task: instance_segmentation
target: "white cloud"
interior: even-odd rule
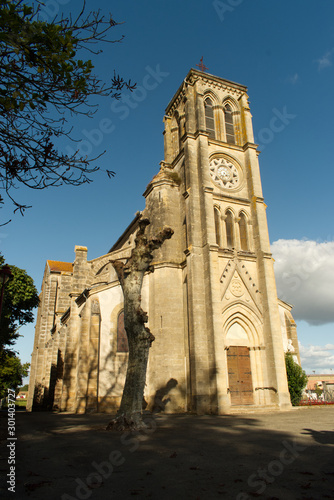
[[[332,374],[334,369],[334,344],[329,344],[322,346],[308,345],[307,347],[300,344],[299,346],[300,350],[301,362],[302,367],[306,372],[308,374],[312,374],[313,371],[320,374]]]
[[[309,240],[285,240],[281,239],[273,243],[271,247],[275,263],[274,267],[279,298],[293,305],[293,315],[296,320],[303,320],[312,325],[319,325],[334,322],[334,241],[321,243]]]
[[[332,56],[334,52],[334,49],[328,51],[319,59],[317,59],[318,66],[318,70],[320,71],[328,67],[332,66]]]

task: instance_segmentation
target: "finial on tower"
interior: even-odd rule
[[[198,66],[202,72],[204,72],[208,70],[209,68],[206,67],[203,62],[203,55],[202,58],[200,60],[200,64],[196,64],[196,66]]]

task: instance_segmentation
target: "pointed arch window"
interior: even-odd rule
[[[220,210],[216,207],[214,207],[214,216],[215,228],[216,240],[216,244],[219,246],[221,246],[221,228],[220,224],[221,218]]]
[[[247,222],[245,214],[242,211],[240,214],[239,226],[240,242],[241,250],[243,250],[247,251],[248,249],[248,241],[247,226]]]
[[[178,154],[179,150],[179,122],[177,110],[174,114],[171,125],[171,136],[173,152],[176,156]]]
[[[182,143],[181,138],[183,134],[182,135],[181,120],[179,115],[176,111],[175,115],[177,124],[178,140],[179,151],[182,147]]]
[[[206,130],[211,138],[215,139],[215,132],[214,113],[213,106],[212,102],[210,98],[206,98],[204,102],[205,106],[205,114]]]
[[[181,140],[185,132],[184,121],[178,112],[177,110],[174,115],[174,122],[176,126],[175,127],[173,131],[174,131],[174,138],[176,150],[177,148],[179,153],[183,146],[182,140]]]
[[[225,221],[226,237],[226,244],[227,248],[232,248],[234,247],[234,243],[233,224],[233,217],[232,213],[228,210],[226,213]]]
[[[235,144],[235,139],[234,126],[232,110],[231,106],[227,103],[224,108],[225,122],[226,142],[231,144]]]
[[[185,132],[185,120],[184,116],[180,117],[179,116],[178,123],[179,141],[179,146],[180,150],[181,150],[183,146],[182,137],[184,136]]]
[[[123,352],[127,353],[129,350],[128,345],[128,341],[126,331],[124,325],[124,310],[119,313],[117,321],[117,352]]]

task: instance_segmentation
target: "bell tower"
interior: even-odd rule
[[[290,399],[287,385],[283,346],[272,257],[270,249],[265,205],[262,192],[257,146],[254,142],[251,117],[246,86],[191,69],[166,109],[164,139],[165,158],[163,170],[178,176],[180,198],[177,215],[179,231],[177,236],[182,258],[175,256],[183,270],[185,321],[189,384],[187,389],[191,408],[200,413],[209,411],[223,413],[233,407],[248,405],[290,408]]]

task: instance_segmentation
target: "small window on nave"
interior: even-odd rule
[[[205,114],[206,130],[211,138],[215,139],[215,131],[214,114],[212,102],[210,98],[206,98],[204,103],[205,107]]]
[[[118,316],[117,323],[117,352],[123,352],[127,353],[129,350],[128,345],[128,341],[126,331],[124,325],[124,311],[123,309]]]
[[[235,144],[235,139],[234,126],[232,110],[231,106],[228,104],[226,104],[224,109],[225,121],[226,142],[231,144]]]

